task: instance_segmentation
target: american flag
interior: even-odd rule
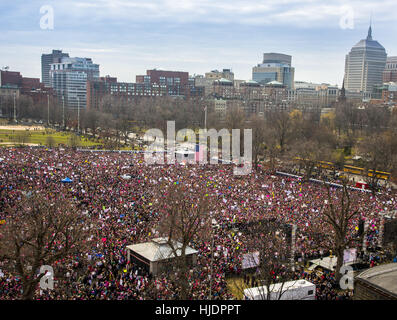
[[[204,152],[205,146],[198,144],[196,144],[195,157],[195,161],[198,162],[202,161],[204,158]]]

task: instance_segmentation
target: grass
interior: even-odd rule
[[[239,300],[241,300],[244,298],[243,289],[246,288],[247,288],[247,286],[244,282],[244,281],[243,277],[232,277],[227,279],[227,283],[228,291],[235,297]]]
[[[59,132],[51,130],[43,131],[29,131],[29,137],[26,142],[30,144],[47,145],[47,138],[51,136],[54,140],[55,145],[63,144],[68,146],[70,137],[74,134],[67,132]],[[15,142],[13,138],[20,133],[26,131],[22,131],[4,130],[0,130],[0,143],[10,143],[14,144]],[[80,146],[85,147],[100,145],[100,143],[91,141],[84,137],[80,138]]]

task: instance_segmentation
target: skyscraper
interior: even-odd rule
[[[294,89],[294,74],[295,68],[291,67],[292,56],[288,55],[279,53],[264,53],[263,60],[262,64],[259,64],[255,67],[253,67],[253,73],[252,80],[262,84],[268,83],[272,81],[277,81],[283,84],[289,89]]]
[[[50,64],[54,63],[58,63],[64,57],[69,57],[69,53],[63,53],[62,50],[53,50],[51,54],[42,54],[41,60],[41,64],[42,76],[41,82],[44,83],[45,87],[51,87],[50,72]]]
[[[64,57],[57,63],[52,63],[50,66],[50,77],[52,86],[59,98],[64,97],[66,106],[70,108],[86,108],[87,102],[87,81],[94,81],[99,79],[99,65],[92,62],[92,59],[88,58],[74,58]]]
[[[382,75],[385,68],[387,55],[384,47],[372,38],[372,28],[370,25],[368,32],[367,38],[361,40],[353,47],[348,55],[346,55],[345,66],[345,78],[344,76],[345,86],[347,91],[356,92],[371,93],[375,85],[382,84]]]

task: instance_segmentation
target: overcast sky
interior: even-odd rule
[[[372,13],[373,37],[385,47],[388,54],[397,56],[397,0],[211,0],[0,0],[0,67],[9,66],[10,70],[21,71],[25,77],[41,77],[40,57],[42,53],[50,53],[52,49],[61,49],[73,56],[90,57],[100,65],[101,75],[117,76],[120,81],[134,82],[136,74],[144,74],[147,69],[159,68],[171,70],[187,71],[191,74],[201,74],[214,69],[230,68],[234,71],[236,79],[252,79],[252,66],[261,62],[263,52],[278,52],[292,55],[292,62],[295,69],[295,80],[341,84],[343,76],[345,56],[354,44],[366,37],[370,18]],[[50,5],[54,11],[54,30],[42,29],[39,22],[46,13],[40,13],[40,7]]]

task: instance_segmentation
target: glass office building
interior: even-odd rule
[[[87,81],[92,81],[99,80],[99,64],[94,64],[90,58],[70,58],[66,57],[61,59],[61,62],[51,64],[50,75],[52,86],[59,98],[65,100],[65,105],[69,108],[80,108],[85,109],[87,105]]]
[[[264,56],[262,64],[259,64],[255,67],[253,67],[252,80],[262,84],[266,84],[272,81],[277,81],[283,84],[289,89],[293,89],[294,85],[294,73],[295,69],[291,66],[292,56],[279,53],[264,53]]]
[[[372,28],[369,27],[367,38],[360,41],[353,47],[348,55],[346,55],[345,66],[345,77],[344,79],[346,91],[356,92],[371,93],[375,86],[382,84],[383,80],[382,78],[386,63],[387,55],[384,47],[376,41],[372,39]]]

